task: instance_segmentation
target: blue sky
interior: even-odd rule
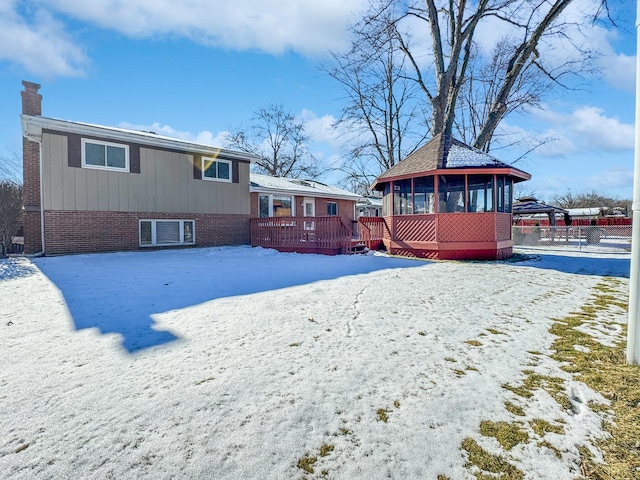
[[[342,94],[337,84],[320,70],[329,49],[341,49],[346,43],[345,27],[366,0],[239,0],[235,2],[208,0],[0,0],[0,156],[8,157],[7,149],[20,149],[21,140],[19,116],[21,79],[41,83],[44,116],[106,125],[138,128],[220,146],[224,132],[247,124],[256,109],[272,104],[280,104],[303,120],[313,140],[312,151],[326,165],[339,165],[343,158],[340,146],[343,138],[330,127],[340,113]],[[624,0],[610,2],[619,27],[614,29],[588,24],[585,32],[601,55],[597,62],[601,73],[586,77],[579,91],[557,92],[545,99],[544,107],[509,119],[500,127],[524,137],[550,137],[555,139],[516,165],[534,175],[527,188],[549,202],[554,194],[595,190],[620,198],[632,198],[635,79],[635,3]],[[518,153],[506,150],[493,153],[506,163],[512,161]],[[575,0],[576,8],[588,8],[592,0]],[[336,184],[341,175],[333,173],[323,180]]]

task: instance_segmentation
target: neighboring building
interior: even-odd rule
[[[384,229],[383,242],[389,253],[394,254],[439,259],[503,259],[512,255],[513,240],[511,236],[513,183],[531,179],[529,174],[499,161],[492,156],[445,135],[437,135],[430,141],[381,175],[374,183],[373,188],[383,192],[383,205]]]
[[[356,203],[356,218],[365,217],[380,217],[382,214],[382,197],[366,196]]]
[[[248,154],[184,141],[143,132],[41,117],[40,85],[23,81],[22,104],[24,199],[24,251],[28,254],[40,253],[54,254],[144,249],[151,247],[194,245],[202,246],[248,244],[250,239],[249,165],[256,157]]]
[[[363,198],[359,195],[312,180],[293,179],[256,174],[251,174],[251,241],[253,246],[263,246],[284,251],[323,253],[335,254],[347,252],[353,236],[357,234],[355,204]]]

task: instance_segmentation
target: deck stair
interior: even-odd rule
[[[350,244],[347,249],[347,254],[365,254],[369,252],[369,248],[363,243],[360,241],[356,239],[351,241]]]

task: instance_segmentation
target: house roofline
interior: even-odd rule
[[[498,167],[492,166],[490,167],[463,167],[438,169],[417,173],[406,174],[390,177],[379,178],[375,180],[371,187],[372,189],[376,189],[377,186],[383,183],[425,176],[457,174],[475,175],[473,174],[483,175],[490,174],[507,175],[518,178],[521,181],[530,180],[531,175],[528,173],[513,167]]]
[[[106,126],[89,124],[38,116],[22,114],[21,119],[23,136],[32,140],[41,141],[43,130],[48,130],[92,136],[113,140],[127,141],[145,146],[181,150],[185,152],[219,156],[230,159],[254,163],[260,158],[256,155],[187,141],[146,132],[138,131]]]
[[[345,200],[358,201],[364,197],[355,194],[351,195],[342,194],[327,192],[314,192],[305,190],[277,188],[273,187],[250,186],[250,192],[253,193],[280,194],[290,194],[296,196],[319,198],[328,198]]]

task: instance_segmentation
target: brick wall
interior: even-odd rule
[[[241,245],[250,243],[249,215],[221,214],[186,214],[134,212],[60,211],[45,211],[45,236],[46,254],[82,253],[149,249],[139,247],[139,219],[174,219],[195,220],[196,246]]]
[[[41,236],[41,223],[40,209],[41,205],[40,192],[40,148],[39,143],[23,138],[23,205],[25,209],[24,220],[24,253],[31,254],[42,251]],[[41,115],[42,96],[37,93],[40,85],[24,81],[22,83],[25,88],[21,93],[22,101],[22,113],[29,115]]]
[[[22,113],[29,115],[40,116],[42,113],[42,96],[37,92],[41,87],[41,85],[32,82],[22,81],[22,85],[26,88],[21,92],[22,102]]]
[[[354,201],[346,200],[339,200],[323,198],[315,198],[315,202],[316,216],[327,216],[327,202],[334,202],[338,204],[338,215],[341,216],[346,225],[350,225],[354,218]],[[251,218],[257,218],[259,214],[258,205],[259,207],[259,193],[255,192],[251,192]],[[303,217],[304,215],[303,205],[304,196],[294,196],[295,210],[295,217]]]

